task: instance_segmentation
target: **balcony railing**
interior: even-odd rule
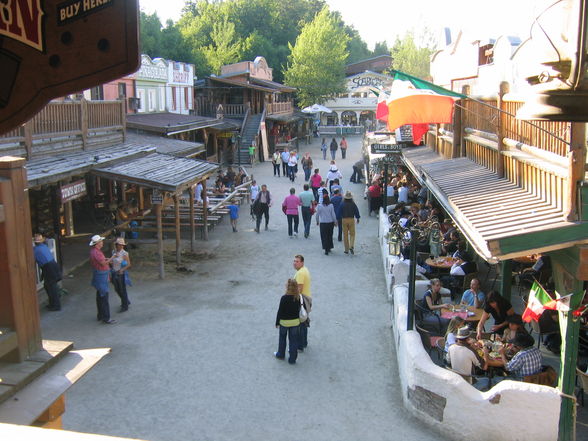
[[[0,155],[10,155],[24,157],[29,160],[35,157],[48,156],[52,154],[91,149],[106,145],[112,145],[123,142],[126,123],[125,107],[123,101],[82,101],[51,102],[29,121],[14,130],[0,135]]]
[[[292,113],[293,111],[293,106],[291,102],[281,102],[277,103],[268,103],[266,106],[266,114],[269,115],[279,114]]]

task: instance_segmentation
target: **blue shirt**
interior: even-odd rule
[[[336,214],[337,220],[340,220],[341,219],[340,215],[340,211],[339,208],[342,202],[342,198],[339,194],[339,196],[333,196],[330,201],[333,205]]]
[[[465,304],[469,306],[475,306],[475,300],[474,293],[471,289],[467,289],[463,294],[461,301],[461,303]],[[485,295],[482,291],[478,291],[478,300],[482,306],[485,300]]]
[[[39,244],[36,244],[34,248],[34,256],[37,263],[39,267],[43,267],[47,263],[54,260],[53,256],[47,245],[43,243]]]
[[[230,219],[238,219],[238,216],[239,206],[235,205],[228,205],[227,207],[230,211]]]

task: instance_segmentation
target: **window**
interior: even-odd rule
[[[104,100],[104,95],[103,88],[100,84],[100,86],[98,86],[91,88],[91,100]]]
[[[119,98],[123,98],[127,96],[126,91],[126,83],[118,83],[118,94]]]
[[[140,101],[138,111],[141,112],[145,112],[146,107],[145,103],[146,97],[145,90],[143,89],[137,89],[137,94]]]
[[[177,106],[176,101],[177,97],[176,96],[176,87],[172,87],[171,89],[172,101],[172,110],[177,110]]]
[[[149,112],[152,112],[156,110],[156,91],[153,89],[149,89],[148,91],[149,101],[148,106]]]
[[[159,111],[165,111],[166,102],[165,101],[165,89],[163,86],[159,88]]]

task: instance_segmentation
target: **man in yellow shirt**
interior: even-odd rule
[[[295,255],[293,265],[296,270],[296,273],[294,277],[298,284],[299,293],[303,296],[304,304],[307,313],[310,313],[312,306],[311,283],[311,278],[308,269],[304,265],[304,257],[301,255]],[[307,340],[308,329],[310,322],[310,316],[306,321],[300,324],[300,341],[299,350],[302,351],[306,348],[308,343]]]

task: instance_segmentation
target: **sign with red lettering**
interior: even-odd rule
[[[0,134],[13,129],[32,117],[51,99],[87,89],[124,76],[137,70],[140,62],[138,44],[138,0],[0,0]]]
[[[80,180],[66,185],[61,186],[60,190],[60,194],[61,202],[64,203],[77,199],[87,194],[86,182],[84,180]]]

